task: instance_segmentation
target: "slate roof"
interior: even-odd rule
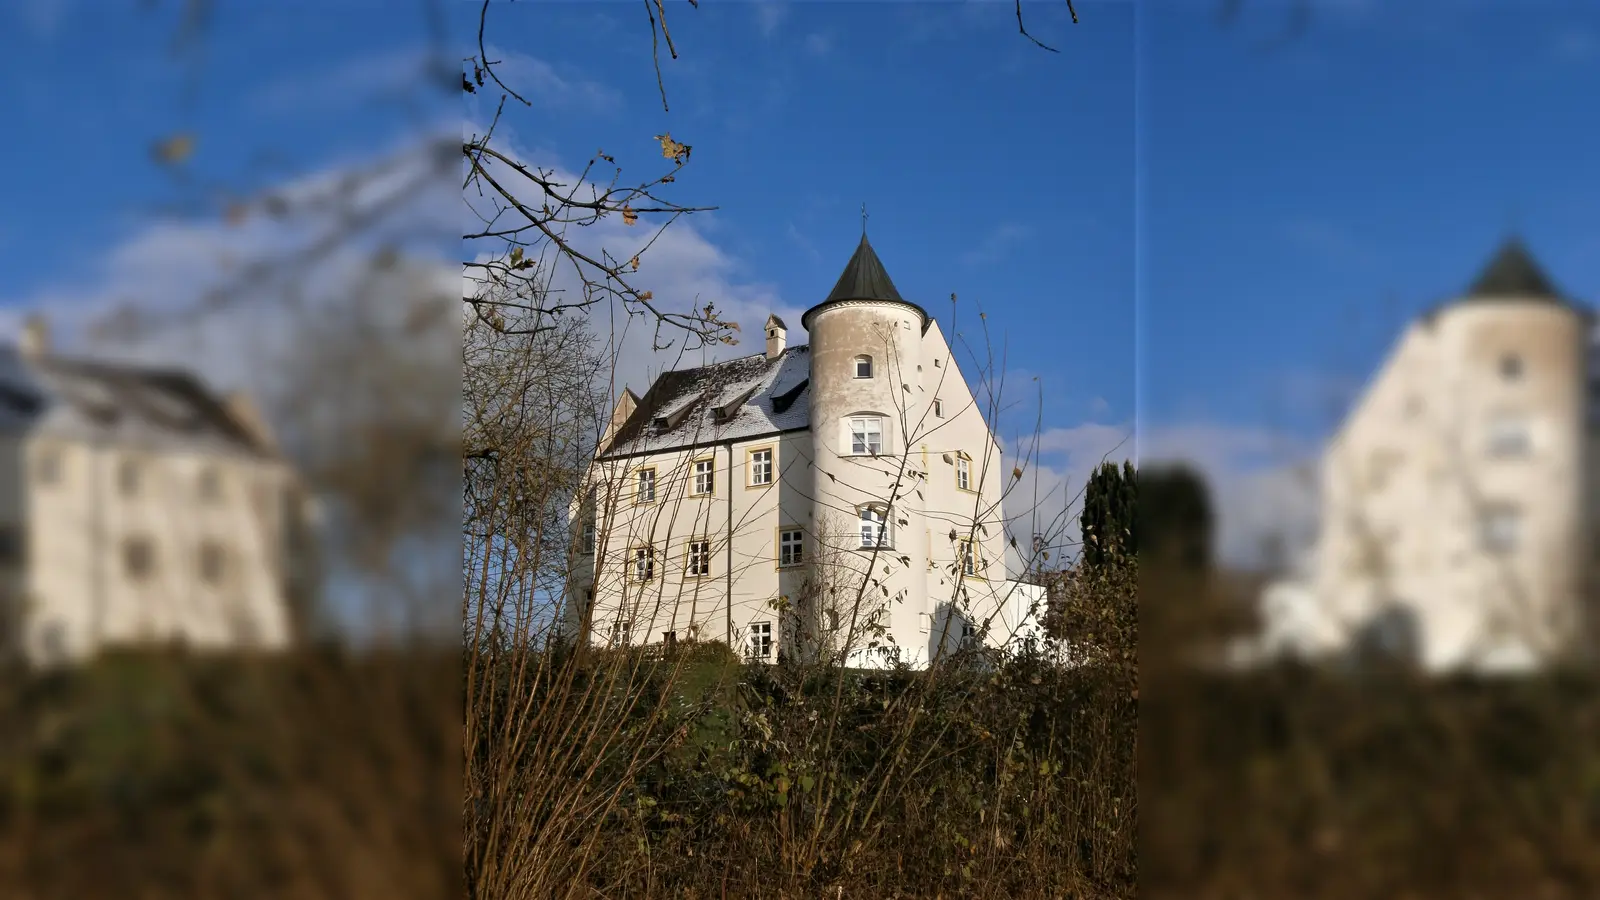
[[[656,379],[601,458],[613,458],[717,443],[809,427],[809,346],[788,347],[776,360],[770,360],[762,353],[690,369],[667,372]]]
[[[1504,242],[1467,292],[1466,298],[1498,298],[1517,297],[1565,301],[1564,297],[1545,273],[1522,241],[1516,237],[1511,237]]]
[[[266,457],[275,455],[262,445],[228,411],[223,402],[190,373],[51,356],[27,357],[14,347],[0,348],[0,428],[9,431],[33,430],[65,437],[152,448],[190,448]]]

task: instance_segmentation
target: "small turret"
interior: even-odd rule
[[[782,355],[786,348],[786,326],[782,319],[773,314],[768,319],[765,326],[766,334],[766,356],[767,360],[773,360]]]

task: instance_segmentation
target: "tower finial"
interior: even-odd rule
[[[866,237],[867,231],[867,225],[868,215],[865,202],[864,201],[861,208],[862,222],[862,233],[863,237]]]

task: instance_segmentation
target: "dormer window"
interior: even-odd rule
[[[862,379],[869,379],[873,377],[873,359],[869,356],[863,355],[855,358],[855,378]]]

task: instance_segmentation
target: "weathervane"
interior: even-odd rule
[[[867,225],[868,215],[866,205],[863,201],[861,209],[863,236],[865,238],[867,231]]]

